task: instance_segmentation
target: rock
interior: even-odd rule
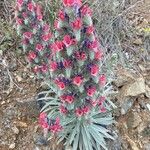
[[[35,133],[33,137],[34,141],[34,142],[36,145],[43,146],[48,144],[46,138],[40,135],[36,134]]]
[[[132,150],[140,150],[137,145],[130,137],[126,135],[127,136],[125,136],[130,145],[131,149]]]
[[[13,142],[9,147],[9,149],[14,149],[16,146],[15,142],[14,144]]]
[[[132,83],[126,85],[122,87],[121,92],[123,95],[124,96],[126,97],[131,96],[137,96],[146,92],[146,89],[145,82],[144,78],[141,77],[141,78],[136,79],[136,81]]]
[[[125,115],[132,106],[134,102],[135,101],[130,98],[129,98],[125,100],[124,100],[121,107],[121,114],[124,115]]]
[[[142,120],[138,113],[136,112],[131,112],[128,114],[127,125],[129,129],[131,129],[136,128],[138,125],[139,127],[139,125],[142,121]]]
[[[143,44],[142,40],[143,39],[139,38],[135,40],[134,39],[133,44],[139,45]]]
[[[146,97],[150,98],[150,90],[149,86],[146,86],[146,94],[145,92],[146,96]]]
[[[13,127],[12,128],[12,129],[15,134],[19,134],[19,129],[15,126]]]
[[[28,126],[26,122],[18,121],[13,123],[16,124],[17,127],[27,128]]]
[[[145,150],[150,150],[150,143],[146,144],[144,146]]]

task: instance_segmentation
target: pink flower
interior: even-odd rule
[[[90,101],[93,107],[95,107],[97,105],[98,101],[96,100],[92,100]]]
[[[35,66],[33,69],[34,74],[35,73],[38,73],[40,71],[39,66]]]
[[[38,21],[42,21],[43,17],[42,15],[38,15],[37,18]]]
[[[81,14],[84,16],[87,15],[92,16],[92,11],[89,7],[88,5],[84,5],[81,10]]]
[[[23,0],[17,0],[17,4],[19,8],[20,7],[23,5]]]
[[[22,15],[25,20],[28,16],[26,12],[23,12]]]
[[[65,35],[63,40],[63,44],[64,43],[66,47],[68,47],[72,45],[72,40],[70,36],[71,35]]]
[[[92,76],[97,76],[98,72],[99,74],[99,69],[98,65],[94,65],[90,68],[90,72]]]
[[[33,12],[34,10],[34,4],[32,2],[28,4],[27,7],[29,11]]]
[[[100,86],[105,86],[106,82],[106,76],[105,75],[101,75],[99,79],[99,82]]]
[[[49,34],[42,35],[41,39],[42,37],[42,40],[46,42],[52,38],[52,33],[47,33]]]
[[[72,104],[74,100],[74,96],[70,95],[67,95],[65,101],[70,104]]]
[[[59,52],[63,50],[64,49],[64,45],[62,41],[55,41],[51,46],[51,48],[54,54],[57,52]]]
[[[106,99],[104,96],[101,96],[99,99],[98,101],[97,99],[98,103],[97,102],[98,106],[102,106]]]
[[[63,129],[60,123],[60,119],[57,117],[55,121],[55,123],[52,123],[49,128],[51,132],[55,134],[59,132]]]
[[[82,2],[82,0],[63,0],[63,3],[65,7],[71,7],[75,5],[81,6]]]
[[[83,61],[87,59],[87,56],[85,52],[82,52],[80,56],[82,56],[79,58]]]
[[[34,60],[37,56],[35,52],[29,52],[28,57],[29,61],[30,61]]]
[[[103,105],[100,109],[100,112],[105,113],[107,110]]]
[[[82,25],[82,22],[80,18],[77,18],[72,24],[72,28],[76,30],[77,30],[81,29]]]
[[[60,9],[58,16],[60,20],[64,21],[65,19],[65,13],[61,10]]]
[[[60,107],[60,111],[61,113],[66,115],[68,112],[67,108],[62,105]]]
[[[57,86],[61,89],[59,90],[64,90],[65,88],[66,87],[64,82],[59,81],[57,84]]]
[[[23,35],[25,38],[30,39],[32,38],[33,33],[31,32],[24,32]]]
[[[66,68],[70,68],[72,65],[72,64],[71,60],[66,60],[66,58],[63,62],[64,67]]]
[[[55,62],[51,62],[50,65],[50,71],[54,72],[55,71],[57,70],[57,62],[53,61]]]
[[[49,128],[49,126],[47,122],[47,117],[46,113],[42,112],[39,117],[39,123],[42,128]]]
[[[41,6],[37,4],[36,6],[36,10],[37,18],[39,21],[42,21],[43,17],[42,12],[42,7]]]
[[[89,26],[88,28],[87,26],[86,32],[88,35],[92,34],[94,31],[95,30],[93,26]]]
[[[83,80],[81,76],[77,76],[73,78],[73,84],[78,85],[76,86],[80,86],[83,81]]]
[[[87,95],[91,97],[95,94],[96,90],[96,88],[94,87],[92,87],[87,90]]]
[[[41,69],[42,73],[46,73],[48,70],[48,69],[47,65],[43,64],[45,65],[42,65]]]
[[[22,25],[23,24],[23,20],[17,17],[16,20],[16,21],[18,25]]]
[[[41,5],[36,4],[36,12],[37,16],[42,15],[42,9]]]
[[[67,95],[61,95],[60,98],[61,101],[64,102],[65,102],[66,96]]]
[[[90,110],[89,106],[84,106],[82,109],[84,115],[88,114]]]
[[[42,51],[44,48],[42,44],[36,44],[36,50],[38,51]]]
[[[96,53],[95,51],[95,58],[96,60],[100,60],[102,58],[103,54],[99,49]]]
[[[57,31],[58,30],[60,29],[59,25],[59,21],[57,20],[55,20],[54,23],[54,27]]]
[[[43,31],[45,32],[49,32],[50,30],[50,26],[48,24],[44,24],[43,27]]]
[[[99,46],[99,42],[96,40],[94,41],[90,43],[89,42],[88,48],[94,51],[95,52],[99,51],[97,49]]]
[[[75,113],[77,117],[79,117],[83,116],[83,112],[81,108],[76,108]]]

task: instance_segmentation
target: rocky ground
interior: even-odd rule
[[[42,88],[27,66],[24,59],[20,54],[19,49],[15,44],[20,42],[14,38],[14,31],[11,31],[12,25],[11,25],[0,32],[0,105],[0,150],[7,150],[11,149],[18,150],[56,150],[60,150],[60,147],[56,148],[54,142],[48,143],[46,141],[43,137],[40,129],[38,125],[37,119],[39,112],[39,108],[36,102],[36,95]],[[140,50],[138,53],[135,52],[134,60],[132,68],[126,69],[118,65],[116,72],[116,78],[113,82],[114,92],[111,96],[112,100],[118,107],[114,112],[114,116],[116,120],[115,129],[118,133],[118,137],[111,146],[110,150],[150,150],[150,80],[150,58],[148,58],[149,49],[150,37],[149,38],[150,32],[150,0],[146,0],[141,2],[128,13],[127,18],[130,23],[135,27],[137,31],[132,42],[132,48]],[[6,37],[5,30],[10,30],[9,34]],[[11,10],[11,7],[6,7],[4,11]],[[136,0],[131,2],[135,4]],[[3,28],[6,26],[2,23]],[[2,47],[4,44],[6,47]]]

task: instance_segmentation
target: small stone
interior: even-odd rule
[[[133,44],[139,45],[143,44],[142,39],[139,38],[135,40],[134,39]]]
[[[27,128],[28,127],[27,123],[20,121],[16,122],[15,121],[16,126],[24,128]]]
[[[13,143],[9,146],[9,149],[14,149],[16,145],[17,144]]]
[[[12,129],[15,134],[19,134],[19,129],[15,126],[13,127],[12,128]]]
[[[2,101],[1,104],[2,105],[6,103],[5,101]]]
[[[45,139],[46,138],[40,135],[35,134],[33,137],[34,141],[35,144],[37,145],[44,146],[42,145],[47,145],[47,140]]]
[[[16,76],[18,82],[21,82],[23,80],[21,76]]]

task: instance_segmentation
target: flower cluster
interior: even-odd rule
[[[57,89],[60,100],[61,101],[60,112],[66,116],[71,114],[77,117],[83,117],[88,115],[94,109],[95,109],[101,112],[106,112],[105,103],[101,106],[97,103],[94,105],[87,103],[87,99],[99,99],[103,94],[99,92],[103,90],[106,83],[106,76],[102,72],[100,66],[101,66],[101,62],[103,55],[100,44],[96,35],[94,26],[91,18],[92,16],[92,10],[86,4],[81,7],[82,3],[81,0],[63,0],[64,7],[58,13],[58,17],[54,24],[55,24],[57,39],[54,43],[51,44],[52,54],[52,60],[50,64],[51,72],[52,70],[53,75],[52,79],[56,89]]]
[[[48,118],[46,113],[41,113],[39,117],[39,124],[40,124],[42,128],[47,129],[54,134],[56,134],[62,130],[63,128],[60,123],[60,119],[58,117],[54,120]]]
[[[50,26],[46,23],[43,20],[42,7],[38,4],[37,4],[32,0],[17,0],[16,7],[16,25],[18,33],[19,34],[21,35],[23,48],[27,56],[28,62],[30,63],[31,67],[31,68],[34,72],[36,74],[40,76],[43,75],[48,72],[49,68],[49,66],[47,63],[50,56],[50,51],[49,46],[52,40],[52,34],[50,30]]]
[[[54,37],[50,30],[50,26],[43,21],[42,8],[32,0],[17,0],[16,12],[16,21],[18,33],[22,36],[22,40],[23,48],[27,55],[27,58],[31,65],[31,67],[36,74],[42,77],[47,77],[43,80],[50,80],[50,88],[53,92],[52,95],[56,95],[57,98],[48,97],[52,94],[48,93],[46,100],[47,103],[42,110],[44,110],[47,106],[50,113],[48,116],[45,112],[40,113],[39,122],[42,128],[47,129],[51,134],[61,133],[58,135],[62,141],[65,138],[69,139],[66,145],[73,145],[74,149],[78,149],[80,146],[80,150],[85,149],[85,150],[92,149],[100,149],[100,144],[105,150],[105,138],[113,138],[107,133],[110,131],[103,127],[112,123],[112,118],[107,118],[104,123],[105,118],[99,118],[108,114],[110,104],[103,94],[107,81],[102,69],[102,62],[103,54],[101,45],[96,34],[92,19],[92,11],[87,4],[82,4],[82,0],[62,0],[64,5],[58,13],[57,18],[54,23],[55,33],[54,31]],[[102,142],[98,140],[102,138]],[[87,145],[90,143],[91,141],[91,145]],[[81,144],[79,139],[81,139]],[[74,140],[74,144],[72,144]]]

